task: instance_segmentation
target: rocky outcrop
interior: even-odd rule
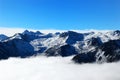
[[[0,45],[0,59],[4,59],[10,57],[22,57],[22,58],[34,55],[35,53],[34,52],[34,48],[31,46],[33,45],[31,45],[27,42],[23,40],[19,39],[12,39],[14,40],[10,40],[5,42],[1,42]]]
[[[76,50],[74,49],[76,48],[68,44],[66,45],[65,45],[58,47],[54,46],[56,47],[52,47],[45,51],[46,54],[44,55],[49,56],[58,56],[59,55],[63,57],[77,54]]]
[[[111,40],[107,42],[102,44],[102,45],[96,48],[95,49],[94,51],[90,51],[85,53],[77,54],[79,55],[74,56],[72,60],[77,63],[88,63],[95,62],[99,63],[108,62],[112,62],[119,61],[120,59],[120,40]]]
[[[87,43],[89,46],[100,46],[102,43],[101,39],[99,37],[95,38],[93,37],[90,39],[89,40]]]
[[[96,52],[86,52],[88,53],[84,53],[78,54],[71,59],[76,63],[90,63],[95,62],[96,58],[95,56]]]
[[[62,38],[68,37],[66,41],[67,44],[74,44],[78,41],[82,41],[84,39],[84,35],[76,32],[70,31],[66,32],[65,32],[61,34],[60,33],[60,37],[64,37]]]
[[[0,41],[3,41],[7,39],[8,37],[6,35],[2,34],[0,34]]]
[[[105,43],[99,47],[99,51],[100,49],[102,53],[103,51],[103,54],[99,53],[97,53],[98,58],[99,56],[99,61],[101,61],[102,59],[102,62],[105,58],[106,62],[112,62],[120,60],[120,40],[111,40]]]
[[[72,59],[74,62],[81,63],[89,63],[96,62],[100,63],[105,62],[110,62],[119,61],[120,59],[120,31],[118,30],[104,33],[100,32],[79,33],[78,32],[70,31],[69,31],[61,33],[57,33],[53,34],[52,33],[46,34],[44,34],[38,31],[36,32],[26,30],[22,33],[18,33],[11,37],[5,37],[3,34],[1,37],[2,40],[0,40],[0,59],[6,59],[10,57],[22,57],[22,58],[40,54],[42,55],[42,54],[46,56],[60,56],[64,57],[74,55],[76,56]]]

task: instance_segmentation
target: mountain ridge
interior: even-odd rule
[[[103,46],[102,49],[104,46],[108,47],[104,44],[110,44],[107,46],[114,46],[118,44],[112,44],[111,41],[113,41],[113,43],[117,41],[118,43],[119,44],[120,44],[119,39],[120,41],[120,30],[111,31],[105,32],[96,32],[80,33],[73,31],[61,32],[63,33],[58,32],[53,34],[54,33],[51,33],[45,34],[38,31],[34,32],[26,30],[25,31],[21,33],[17,33],[14,35],[10,37],[5,38],[3,37],[3,40],[0,41],[0,59],[5,59],[11,57],[27,57],[35,55],[55,56],[64,56],[62,57],[74,55],[76,56],[80,55],[75,59],[74,57],[72,60],[76,62],[78,61],[76,60],[77,59],[81,58],[82,59],[82,60],[77,63],[84,63],[84,60],[83,58],[85,57],[86,60],[89,58],[88,55],[83,55],[84,54],[89,54],[94,53],[94,56],[95,58],[93,62],[102,62],[101,60],[95,57],[98,53],[99,52],[98,48],[103,51],[105,50],[101,49],[101,46]],[[118,51],[115,53],[114,53],[114,49],[113,52],[114,54],[118,53],[120,53],[119,49],[120,45],[117,46],[118,49],[114,48]],[[117,57],[118,59],[110,61],[111,60],[109,60],[105,62],[110,62],[119,60],[118,54]],[[102,52],[98,54],[100,55],[103,54]],[[114,56],[116,55],[112,55],[110,56]],[[0,37],[1,38],[2,40],[2,37]],[[92,60],[91,57],[90,59]],[[109,52],[108,54],[110,54]],[[107,57],[106,59],[108,59]],[[106,51],[107,53],[107,50]],[[104,60],[103,61],[104,63]],[[85,62],[86,63],[87,61]]]

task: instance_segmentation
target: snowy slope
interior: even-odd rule
[[[2,40],[0,47],[1,47],[0,52],[0,54],[1,60],[4,53],[4,57],[9,57],[16,56],[16,55],[22,57],[26,57],[34,55],[38,55],[40,54],[45,55],[47,52],[47,55],[52,56],[60,56],[67,55],[67,56],[79,54],[84,53],[88,53],[92,51],[97,51],[96,48],[98,48],[105,43],[110,41],[111,40],[120,40],[120,32],[119,30],[113,31],[101,31],[103,32],[98,31],[81,33],[82,32],[68,31],[60,33],[51,33],[45,34],[38,31],[34,32],[26,30],[25,31],[21,33],[17,33],[14,35],[10,37],[5,39],[6,40]],[[116,44],[114,44],[110,46],[114,46]],[[97,52],[94,53],[97,54]],[[9,54],[6,54],[7,53]],[[11,55],[12,53],[12,56]]]

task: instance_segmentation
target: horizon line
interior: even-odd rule
[[[55,29],[33,29],[19,28],[12,27],[10,28],[4,27],[0,27],[0,34],[5,34],[3,35],[11,36],[15,34],[16,33],[21,33],[25,31],[25,30],[32,31],[34,32],[39,31],[45,34],[52,33],[60,32],[73,31],[81,33],[92,32],[102,32],[115,31],[115,30],[106,29],[102,30],[96,29],[87,29],[81,30],[83,29],[76,29],[78,30],[74,29],[65,30]],[[117,28],[116,30],[118,30]]]

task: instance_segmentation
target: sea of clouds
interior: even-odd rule
[[[38,56],[40,57],[27,58],[23,59],[17,58],[11,58],[7,60],[1,60],[0,63],[0,80],[120,80],[120,62],[109,63],[99,64],[95,63],[89,64],[76,64],[71,61],[71,60],[73,56],[69,57],[48,57]],[[4,35],[10,36],[14,35],[16,33],[20,33],[24,31],[26,29],[18,28],[8,28],[0,27],[0,34],[6,34]],[[58,30],[51,29],[47,30],[38,30],[44,33],[48,33],[53,32],[51,33],[59,32],[63,32],[67,30]],[[74,31],[81,32],[98,31],[100,30],[73,30]],[[28,30],[35,31],[37,30],[30,29]],[[103,32],[109,30],[101,30]]]
[[[50,29],[40,29],[42,30],[36,29],[38,30],[32,29],[18,28],[10,28],[4,27],[0,27],[0,34],[4,34],[8,36],[12,36],[16,33],[21,33],[26,30],[27,30],[35,32],[35,31],[39,31],[46,34],[50,33],[63,32],[67,31],[69,30],[64,30]],[[69,31],[74,31],[82,33],[90,32],[94,31],[95,32],[104,32],[113,31],[111,30],[99,30],[91,29],[87,29],[85,30],[71,30]]]
[[[27,58],[23,59],[17,58],[11,58],[7,60],[1,60],[0,63],[0,80],[120,80],[120,62],[109,63],[99,64],[95,63],[87,64],[76,64],[71,61],[71,58],[74,56],[68,57],[45,57],[39,56],[37,57]]]

